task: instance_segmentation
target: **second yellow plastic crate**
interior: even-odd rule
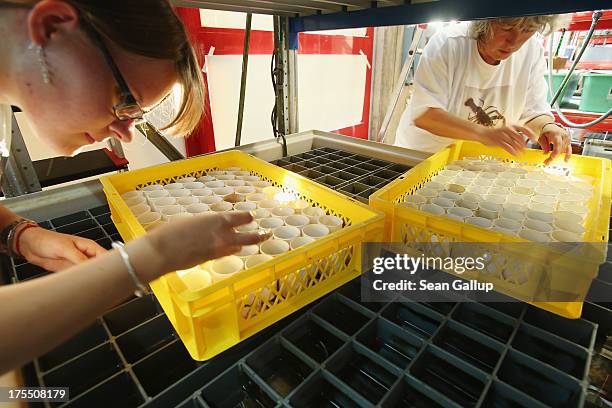
[[[379,241],[383,240],[384,214],[298,175],[238,151],[230,151],[100,178],[111,209],[112,218],[123,239],[130,240],[146,233],[121,197],[122,193],[155,183],[166,184],[187,176],[200,177],[209,171],[232,167],[240,167],[305,200],[344,220],[344,228],[318,240],[268,261],[201,290],[191,291],[176,273],[170,273],[152,282],[151,287],[171,322],[193,358],[197,360],[206,360],[236,344],[349,281],[361,273],[361,243],[368,241]],[[207,239],[204,230],[201,239]]]
[[[496,290],[518,299],[526,301],[554,313],[570,318],[580,318],[583,302],[551,302],[533,301],[535,292],[540,294],[543,287],[548,285],[572,295],[577,299],[584,299],[601,263],[605,260],[605,245],[599,245],[608,242],[612,181],[610,160],[599,158],[574,155],[566,166],[576,175],[587,175],[593,177],[595,190],[589,205],[589,211],[586,221],[586,242],[595,243],[595,250],[589,252],[590,256],[580,257],[553,251],[547,246],[535,244],[529,246],[529,251],[512,251],[512,245],[502,246],[493,261],[497,263],[497,274],[475,274],[465,273],[462,277],[488,281],[494,283]],[[543,163],[545,156],[541,150],[526,149],[520,157],[514,157],[501,148],[490,148],[475,142],[460,141],[449,146],[420,163],[398,179],[370,196],[370,206],[386,212],[385,241],[409,243],[448,242],[516,243],[527,242],[521,238],[513,237],[448,218],[431,214],[406,206],[399,205],[407,196],[412,194],[426,183],[449,163],[467,157],[495,158],[525,164],[537,165]],[[509,278],[504,272],[504,268],[521,268],[522,278]],[[483,246],[483,251],[491,250],[491,246]]]

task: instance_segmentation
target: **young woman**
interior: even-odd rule
[[[71,155],[82,146],[111,137],[127,142],[132,140],[135,122],[142,120],[143,113],[160,103],[178,82],[182,91],[180,108],[167,129],[180,135],[188,134],[197,124],[202,113],[203,89],[200,69],[184,28],[167,0],[137,0],[108,2],[103,0],[0,0],[0,121],[8,116],[11,105],[19,107],[27,117],[39,139],[60,154]],[[88,325],[99,315],[125,298],[138,287],[170,271],[188,268],[205,261],[237,252],[242,245],[255,244],[269,237],[264,233],[237,233],[233,228],[253,221],[249,213],[214,214],[195,217],[164,226],[127,244],[123,250],[106,251],[90,240],[47,231],[0,206],[0,242],[7,253],[22,255],[30,262],[52,271],[62,271],[34,280],[0,288],[0,374],[50,350]],[[0,149],[6,154],[11,132],[5,119],[0,125]]]
[[[543,47],[533,35],[537,32],[552,31],[558,16],[533,16],[531,17],[495,19],[452,25],[435,34],[425,48],[415,75],[413,96],[401,119],[396,136],[396,145],[434,153],[457,139],[474,140],[490,146],[500,146],[515,156],[525,147],[527,138],[539,143],[545,153],[551,153],[545,161],[546,165],[557,157],[564,154],[567,161],[571,155],[570,139],[564,128],[556,123],[546,99],[547,87],[544,75],[546,70]]]

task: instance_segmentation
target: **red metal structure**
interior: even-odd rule
[[[215,55],[242,55],[245,31],[240,29],[201,27],[199,9],[178,7],[177,11],[184,23],[201,58],[200,65],[204,64],[204,56],[213,45],[215,48]],[[298,53],[303,54],[349,54],[356,55],[363,53],[371,65],[373,49],[373,28],[368,28],[366,37],[356,37],[333,35],[307,34],[303,33],[299,34],[299,44]],[[215,144],[212,114],[210,108],[210,101],[207,94],[204,112],[204,117],[198,128],[190,137],[186,138],[186,149],[189,156],[215,151]],[[359,124],[346,128],[335,130],[335,132],[364,139],[368,138],[370,107],[371,81],[371,68],[366,71],[365,92],[362,119]],[[271,55],[273,51],[273,33],[269,31],[263,31],[253,30],[251,33],[249,55]],[[205,84],[208,89],[207,74],[203,73]]]

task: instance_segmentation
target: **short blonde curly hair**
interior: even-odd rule
[[[517,17],[507,18],[499,18],[473,21],[471,22],[469,31],[471,36],[478,40],[484,40],[488,39],[493,35],[492,22],[496,22],[510,27],[537,31],[545,35],[547,35],[560,27],[563,23],[560,15],[540,15],[538,16]]]

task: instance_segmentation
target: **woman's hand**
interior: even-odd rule
[[[527,139],[537,142],[536,135],[527,127],[512,125],[499,128],[494,128],[482,127],[478,136],[478,140],[482,143],[488,146],[501,147],[513,155],[518,155],[526,147]]]
[[[257,244],[268,239],[272,234],[268,231],[257,231],[245,233],[236,232],[235,228],[253,221],[252,215],[248,212],[230,212],[226,213],[211,213],[178,220],[155,229],[144,238],[150,242],[162,265],[164,272],[186,269],[210,260],[240,252],[241,246]]]
[[[551,153],[550,154],[543,164],[548,165],[555,159],[562,154],[565,154],[565,161],[567,162],[570,158],[572,153],[571,140],[566,131],[560,127],[551,123],[550,123],[543,126],[541,132],[538,142],[545,154]],[[553,146],[552,150],[549,146]]]
[[[61,270],[82,262],[106,252],[106,250],[92,240],[81,237],[69,235],[47,230],[39,227],[25,229],[19,236],[19,248],[22,256],[29,262],[45,269],[53,272]]]

